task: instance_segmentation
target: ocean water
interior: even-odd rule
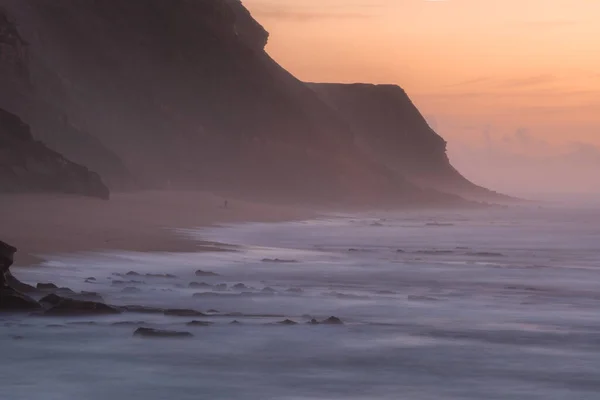
[[[270,224],[242,224],[178,232],[183,235],[220,243],[221,251],[190,254],[159,254],[112,252],[55,256],[39,268],[17,269],[15,273],[26,282],[52,282],[72,289],[99,292],[109,304],[194,309],[212,313],[199,318],[130,313],[100,318],[53,318],[34,316],[0,315],[0,399],[14,400],[253,399],[311,400],[444,399],[600,399],[600,211],[521,208],[470,212],[372,213],[357,215],[334,215],[312,221]],[[195,336],[185,339],[144,339],[132,336],[138,326],[191,332]],[[344,325],[309,325],[310,318],[322,320],[331,316],[342,318]],[[192,319],[214,323],[210,326],[186,326]],[[197,270],[216,272],[220,276],[195,276]],[[189,288],[190,282],[207,283],[211,287]],[[143,276],[149,274],[174,274],[175,278]],[[116,276],[134,270],[142,276]],[[298,325],[277,324],[288,318]]]

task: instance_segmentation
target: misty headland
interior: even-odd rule
[[[338,85],[303,83],[284,70],[264,51],[269,34],[238,1],[102,1],[5,1],[0,4],[0,75],[3,142],[5,146],[0,188],[3,193],[44,193],[47,213],[36,212],[35,197],[25,202],[22,197],[3,196],[4,203],[13,201],[20,214],[5,205],[4,238],[29,251],[52,251],[48,246],[37,247],[36,241],[52,240],[16,231],[42,232],[46,219],[61,216],[62,224],[52,224],[56,237],[79,236],[93,226],[98,233],[105,222],[114,227],[127,203],[138,192],[139,201],[162,227],[178,228],[178,217],[169,222],[167,216],[185,210],[190,216],[216,213],[213,203],[189,201],[195,196],[234,199],[239,211],[244,201],[323,210],[432,207],[476,207],[475,202],[507,201],[511,199],[471,183],[452,167],[446,154],[446,142],[431,129],[402,88],[391,85]],[[110,190],[113,200],[101,205],[93,200],[66,198],[63,208],[57,204],[64,195],[48,202],[48,193],[65,193],[104,198]],[[96,237],[81,250],[102,248],[116,241],[111,235]],[[124,237],[140,237],[139,232],[123,233],[145,223],[142,218],[120,227]],[[247,213],[240,220],[264,219],[263,215]],[[159,203],[169,195],[156,191],[171,192],[174,203]],[[59,165],[60,169],[49,164],[49,157],[60,157]],[[90,223],[98,212],[100,225]],[[18,216],[18,222],[10,225],[10,216]]]

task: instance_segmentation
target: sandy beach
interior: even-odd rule
[[[191,228],[222,223],[245,222],[273,222],[309,218],[315,214],[305,209],[240,201],[228,198],[228,208],[224,207],[225,198],[203,192],[137,192],[113,194],[110,201],[105,201],[75,196],[36,194],[0,196],[0,239],[17,247],[16,266],[32,265],[43,261],[43,255],[112,249],[116,250],[170,252],[202,251],[202,243],[194,242],[174,232],[175,228]]]

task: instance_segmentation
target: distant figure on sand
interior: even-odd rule
[[[228,200],[224,200],[224,208],[227,209],[228,207]]]

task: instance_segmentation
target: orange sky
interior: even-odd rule
[[[533,134],[554,142],[578,140],[600,144],[600,0],[455,0],[437,1],[415,0],[244,0],[244,4],[271,33],[268,51],[281,64],[301,79],[314,81],[396,83],[404,87],[427,115],[441,121],[451,137],[480,135],[475,126],[494,126],[499,131],[526,128]]]
[[[308,81],[394,83],[404,87],[436,130],[449,141],[450,150],[459,145],[485,146],[490,140],[512,146],[511,150],[525,152],[560,152],[580,142],[600,146],[600,0],[274,0],[242,0],[254,16],[271,34],[267,51],[281,64],[300,79]]]

